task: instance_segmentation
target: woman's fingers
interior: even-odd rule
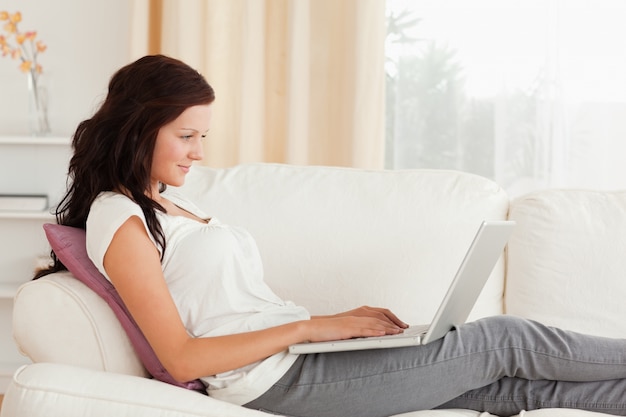
[[[367,306],[360,307],[364,311],[369,312],[369,315],[373,317],[377,317],[384,320],[387,320],[397,326],[403,328],[407,328],[408,324],[399,319],[391,310],[384,308],[371,307]]]
[[[403,328],[389,321],[370,316],[363,316],[350,315],[346,316],[313,320],[309,323],[314,327],[310,337],[310,341],[320,341],[337,340],[361,337],[367,337],[389,335],[397,334],[402,332]]]

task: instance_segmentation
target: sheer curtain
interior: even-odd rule
[[[626,187],[626,165],[622,161],[626,151],[626,28],[622,21],[626,13],[626,3],[621,0],[472,0],[387,0],[386,76],[387,87],[386,166],[394,168],[439,168],[469,171],[494,179],[513,196],[548,187],[617,189]]]
[[[133,0],[133,50],[136,57],[148,53],[162,53],[182,59],[202,72],[215,89],[217,98],[211,132],[207,141],[205,163],[216,167],[256,161],[382,168],[384,162],[384,69],[385,0]]]

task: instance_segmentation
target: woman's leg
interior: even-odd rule
[[[438,407],[442,409],[453,408],[469,409],[484,411],[500,416],[508,416],[518,414],[520,410],[531,410],[543,408],[575,408],[609,414],[624,415],[626,408],[626,379],[618,379],[588,382],[571,382],[544,380],[530,380],[506,377],[485,387],[470,391]]]
[[[626,341],[593,337],[546,327],[537,323],[508,316],[496,316],[466,324],[449,333],[442,339],[420,347],[331,353],[301,356],[289,372],[271,389],[261,397],[245,406],[296,416],[385,416],[415,410],[436,408],[455,399],[464,406],[481,409],[490,391],[480,392],[479,388],[491,386],[500,380],[497,400],[507,404],[506,409],[517,408],[516,404],[529,404],[522,399],[529,396],[528,388],[522,380],[554,380],[578,382],[589,382],[605,380],[620,380],[604,383],[593,383],[593,392],[583,396],[580,390],[572,394],[564,388],[554,395],[553,406],[593,409],[594,404],[604,404],[618,414],[625,414],[623,393],[626,388]],[[474,390],[483,400],[479,407],[473,398],[461,396]],[[618,385],[619,395],[615,395],[614,383]],[[575,384],[581,387],[589,384]]]

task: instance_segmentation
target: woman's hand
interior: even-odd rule
[[[332,317],[344,317],[349,316],[366,317],[370,317],[377,318],[381,320],[387,321],[399,327],[403,328],[407,328],[410,326],[401,320],[393,313],[389,310],[384,308],[380,308],[365,306],[363,306],[358,308],[342,313],[337,314]]]
[[[309,342],[347,339],[357,337],[367,337],[389,335],[401,333],[408,325],[402,321],[388,309],[363,306],[352,310],[331,316],[320,316],[312,317],[310,324],[310,329]]]

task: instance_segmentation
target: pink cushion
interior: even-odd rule
[[[86,246],[86,234],[84,229],[54,224],[44,224],[45,233],[53,251],[59,259],[75,277],[104,299],[114,312],[128,336],[138,356],[149,373],[157,380],[185,388],[204,392],[204,386],[200,380],[196,380],[183,383],[177,382],[162,365],[141,331],[129,313],[119,295],[111,283],[99,271],[87,255]]]

